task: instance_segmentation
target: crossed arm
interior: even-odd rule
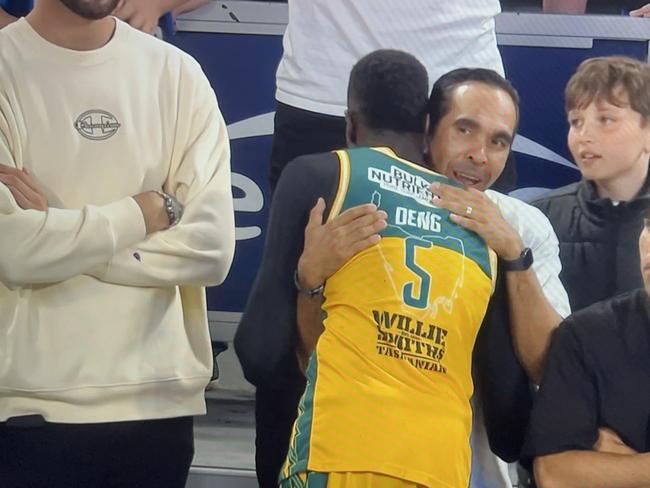
[[[598,406],[601,400],[592,358],[593,354],[575,332],[577,319],[572,315],[555,333],[550,349],[547,368],[531,417],[525,451],[528,458],[535,457],[534,465],[535,477],[540,488],[650,488],[650,453],[640,453],[626,444],[614,430],[602,426],[603,421]],[[603,329],[590,318],[584,322],[593,328],[595,334],[601,333]]]
[[[650,453],[639,454],[628,448],[632,452],[628,453],[592,451],[567,451],[537,458],[534,464],[535,476],[540,488],[650,488]],[[623,451],[626,446],[619,444],[619,451]]]
[[[173,134],[176,142],[167,180],[162,189],[178,199],[185,207],[183,218],[177,226],[170,228],[162,200],[155,192],[147,191],[133,197],[128,196],[103,206],[88,205],[81,209],[64,209],[51,207],[37,183],[14,158],[18,129],[11,115],[11,106],[0,96],[0,161],[8,163],[0,172],[0,261],[0,282],[12,288],[59,282],[80,275],[88,275],[109,283],[131,286],[165,286],[188,285],[204,286],[221,283],[225,278],[234,254],[234,215],[230,180],[229,147],[225,124],[218,108],[215,95],[197,63],[193,62],[187,69],[196,71],[194,76],[185,76],[182,87],[194,96],[178,112],[177,133]]]

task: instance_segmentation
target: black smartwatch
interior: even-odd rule
[[[533,257],[533,252],[529,247],[525,247],[518,258],[513,260],[509,260],[501,259],[500,261],[502,269],[506,271],[524,271],[529,269],[532,265],[534,260]]]

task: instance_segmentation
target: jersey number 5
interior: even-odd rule
[[[429,303],[429,298],[431,283],[431,277],[429,273],[421,267],[416,264],[416,248],[427,249],[432,247],[432,242],[410,237],[405,240],[405,263],[406,267],[420,278],[419,294],[415,295],[415,282],[410,282],[406,283],[403,289],[403,301],[408,305],[417,308],[424,309],[428,307]]]

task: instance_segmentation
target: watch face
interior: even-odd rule
[[[533,254],[531,248],[525,248],[522,252],[519,258],[511,261],[504,261],[504,269],[508,271],[521,271],[529,269],[533,263]]]
[[[518,269],[524,270],[529,269],[533,262],[533,258],[532,251],[530,248],[525,248],[520,257],[518,264]]]
[[[533,256],[532,249],[526,247],[523,253],[524,263],[523,263],[526,267],[526,269],[532,265],[533,263]]]

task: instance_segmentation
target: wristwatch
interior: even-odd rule
[[[183,205],[174,197],[164,192],[156,190],[157,193],[163,198],[164,202],[165,209],[169,219],[170,228],[178,223],[183,215],[184,209]]]
[[[300,285],[298,274],[298,269],[296,269],[294,273],[294,284],[298,292],[303,294],[311,298],[318,296],[323,294],[324,288],[324,283],[318,286],[310,289],[304,288]]]
[[[519,257],[513,260],[500,259],[502,269],[506,271],[524,271],[528,269],[532,266],[534,260],[533,255],[532,249],[525,247]]]

